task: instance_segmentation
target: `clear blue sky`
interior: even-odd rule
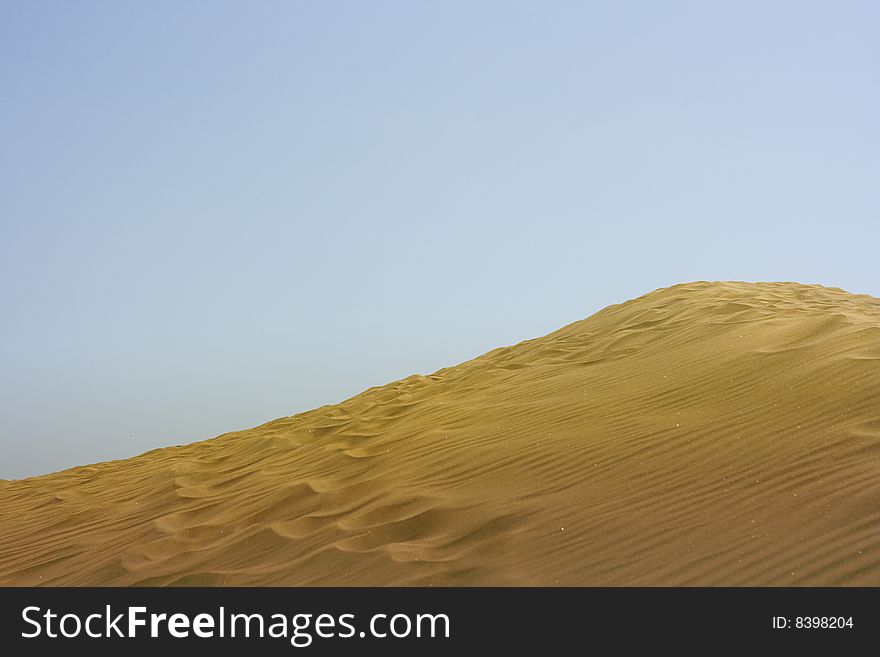
[[[690,280],[794,280],[880,295],[880,38],[880,4],[873,2],[330,2],[6,2],[0,3],[0,477],[16,478],[206,438],[349,397],[367,387],[461,362],[492,348],[530,338],[652,289]]]

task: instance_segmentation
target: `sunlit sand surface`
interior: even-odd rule
[[[539,338],[495,350],[466,363],[370,389],[346,401],[205,441],[20,481],[0,482],[0,585],[880,585],[880,300],[835,289],[789,283],[692,283],[655,291]]]

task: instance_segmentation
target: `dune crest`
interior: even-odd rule
[[[0,482],[0,585],[880,585],[880,299],[796,283],[698,283],[669,287],[608,308],[546,336],[495,350],[458,366],[372,388],[344,402],[197,443],[24,480]]]

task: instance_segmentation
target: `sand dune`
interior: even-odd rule
[[[0,482],[0,585],[880,585],[880,300],[835,289],[789,283],[692,283],[655,291],[540,338],[496,350],[460,365],[370,389],[347,401],[206,441],[20,481]]]

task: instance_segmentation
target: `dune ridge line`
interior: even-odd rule
[[[34,478],[0,482],[0,585],[880,585],[880,299],[819,286],[793,283],[694,282],[661,289],[602,311],[542,337],[497,349],[462,364],[375,387],[345,401],[189,445],[158,449],[130,459],[84,466]]]

